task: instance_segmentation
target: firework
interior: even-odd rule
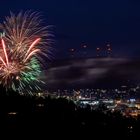
[[[23,93],[24,92],[33,93],[31,92],[35,89],[39,89],[38,83],[39,83],[43,82],[39,79],[39,75],[40,75],[43,62],[43,58],[48,57],[49,51],[48,52],[48,47],[50,43],[50,39],[49,38],[51,34],[48,31],[49,26],[43,27],[41,26],[42,20],[41,18],[40,20],[40,15],[37,13],[28,11],[24,13],[21,12],[17,15],[11,13],[10,17],[6,17],[6,20],[0,26],[1,30],[3,31],[1,34],[0,58],[0,83],[8,89],[12,89],[19,92]]]

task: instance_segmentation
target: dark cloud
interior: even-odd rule
[[[117,86],[125,83],[129,81],[138,82],[140,79],[140,73],[139,75],[140,67],[140,61],[138,60],[123,59],[111,58],[95,58],[91,59],[73,60],[58,61],[54,62],[54,64],[45,72],[46,76],[44,77],[47,83],[49,89],[50,88],[65,88],[80,87],[78,88],[87,87],[103,87],[107,86],[108,87]]]

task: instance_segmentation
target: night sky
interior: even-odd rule
[[[56,58],[60,57],[61,58],[69,57],[69,49],[73,48],[77,51],[77,55],[79,55],[83,45],[87,45],[86,51],[87,51],[89,56],[93,54],[94,55],[97,47],[105,47],[107,43],[110,43],[113,50],[114,56],[119,57],[131,57],[140,56],[140,1],[138,0],[1,0],[0,5],[1,3],[0,13],[1,16],[0,21],[2,22],[5,16],[9,15],[9,11],[14,11],[12,12],[17,13],[21,10],[30,10],[41,12],[45,20],[45,24],[53,25],[53,31],[55,36],[54,53]]]

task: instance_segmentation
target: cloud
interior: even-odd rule
[[[48,88],[67,88],[80,87],[78,88],[87,87],[106,86],[110,86],[114,85],[121,84],[125,81],[129,80],[130,81],[138,81],[140,78],[139,70],[140,72],[140,67],[139,65],[140,61],[126,59],[108,58],[91,58],[93,59],[65,60],[64,62],[60,61],[54,62],[53,66],[48,69],[42,77],[46,82],[48,86]]]

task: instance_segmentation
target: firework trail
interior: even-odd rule
[[[13,13],[8,17],[6,17],[6,20],[2,23],[4,24],[0,24],[0,28],[3,32],[1,33],[0,44],[0,84],[1,84],[7,89],[12,89],[21,93],[25,92],[33,94],[34,89],[38,90],[40,89],[39,84],[44,82],[38,79],[41,72],[43,61],[43,60],[46,56],[48,59],[48,55],[49,53],[48,48],[51,42],[50,37],[52,36],[48,30],[49,26],[43,27],[41,26],[42,20],[39,14],[35,12],[32,12],[28,11],[24,13],[20,12],[18,15],[13,14]]]

